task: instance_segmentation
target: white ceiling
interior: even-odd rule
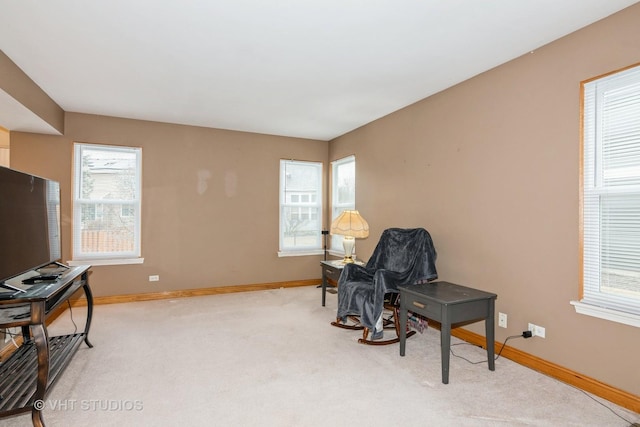
[[[329,140],[537,48],[637,2],[633,0],[213,0],[19,0],[0,0],[0,48],[65,111],[95,114],[324,140]],[[0,90],[0,125],[11,130],[56,133],[52,128]]]

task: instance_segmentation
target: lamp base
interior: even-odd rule
[[[355,262],[352,256],[355,243],[355,238],[352,236],[344,236],[343,241],[343,245],[345,253],[345,257],[343,259],[343,264],[351,263]]]

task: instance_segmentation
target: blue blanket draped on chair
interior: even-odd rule
[[[430,234],[423,228],[404,229],[400,228],[389,228],[384,231],[371,257],[365,266],[354,264],[345,265],[338,282],[338,303],[337,318],[344,322],[349,315],[358,316],[362,325],[375,333],[374,337],[379,338],[381,330],[376,331],[376,323],[381,316],[384,309],[385,295],[389,293],[399,293],[398,286],[408,285],[427,282],[437,278],[435,263],[437,255]]]

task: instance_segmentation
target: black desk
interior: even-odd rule
[[[321,261],[322,273],[322,306],[325,306],[326,296],[328,281],[330,279],[337,283],[345,264],[340,260],[327,260]]]
[[[495,301],[498,295],[447,282],[433,282],[424,284],[400,287],[400,357],[405,355],[408,310],[414,312],[441,323],[441,348],[442,382],[447,385],[449,381],[449,371],[451,331],[452,324],[481,320],[485,319],[486,344],[489,370],[495,371],[494,346],[495,338],[494,323]]]

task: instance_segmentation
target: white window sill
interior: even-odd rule
[[[574,306],[576,313],[582,314],[603,319],[636,327],[640,327],[640,316],[597,306],[583,303],[579,301],[570,301],[570,304]]]
[[[325,251],[321,250],[310,250],[306,251],[279,251],[278,253],[278,257],[283,257],[302,256],[319,255],[323,255]]]
[[[71,260],[66,263],[70,266],[91,265],[91,266],[112,265],[143,264],[145,258],[126,258],[124,259],[95,259],[75,260]]]

